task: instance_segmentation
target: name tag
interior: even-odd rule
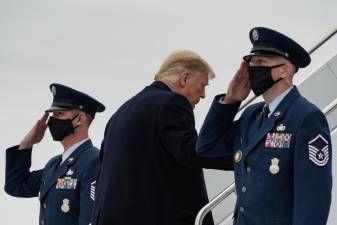
[[[270,148],[290,148],[290,144],[292,139],[292,134],[280,133],[268,133],[266,139],[265,143],[265,147]]]
[[[60,178],[57,180],[56,189],[76,189],[77,183],[77,179],[73,179],[70,177],[66,177],[64,178]]]

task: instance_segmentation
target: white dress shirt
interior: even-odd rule
[[[65,161],[66,161],[69,156],[82,144],[88,140],[89,140],[89,138],[85,138],[87,139],[84,139],[76,143],[66,150],[62,155],[62,162],[59,164],[61,164]]]

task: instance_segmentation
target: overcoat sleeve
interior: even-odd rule
[[[178,95],[174,95],[165,103],[159,114],[159,130],[160,140],[164,147],[175,159],[179,164],[190,167],[197,168],[219,169],[224,170],[231,170],[233,167],[233,160],[232,155],[224,155],[220,157],[211,158],[200,156],[196,154],[196,144],[198,136],[195,126],[193,111],[189,103],[185,97]]]

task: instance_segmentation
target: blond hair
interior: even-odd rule
[[[198,71],[204,74],[207,74],[210,79],[215,77],[215,75],[212,69],[206,61],[197,54],[195,52],[188,50],[177,50],[168,55],[167,57],[163,62],[160,67],[159,71],[156,74],[154,79],[156,80],[160,80],[162,78],[173,75],[177,75],[181,73],[185,70]]]

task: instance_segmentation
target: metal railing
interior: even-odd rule
[[[217,195],[204,206],[199,212],[195,220],[195,225],[202,225],[205,216],[218,205],[235,191],[235,184],[234,182],[230,185],[224,190]],[[314,52],[321,46],[337,33],[337,29],[336,29],[328,35],[307,53],[311,54]],[[327,116],[337,108],[337,99],[336,99],[321,111],[324,113]],[[239,111],[243,110],[243,109],[256,99],[256,98],[257,97],[253,96],[244,101],[241,105],[239,109]],[[331,134],[337,132],[337,128],[335,126],[332,130]],[[228,219],[226,216],[225,220]]]
[[[322,111],[326,117],[337,108],[337,97],[335,100],[331,102],[328,106],[323,109]]]
[[[337,134],[337,127],[335,127],[331,133],[331,135],[332,139],[336,138]]]
[[[232,183],[231,185],[226,188],[226,189],[216,196],[207,204],[201,209],[197,215],[195,222],[195,225],[201,225],[204,219],[204,218],[207,214],[208,213],[220,203],[224,200],[235,191],[235,183]]]

